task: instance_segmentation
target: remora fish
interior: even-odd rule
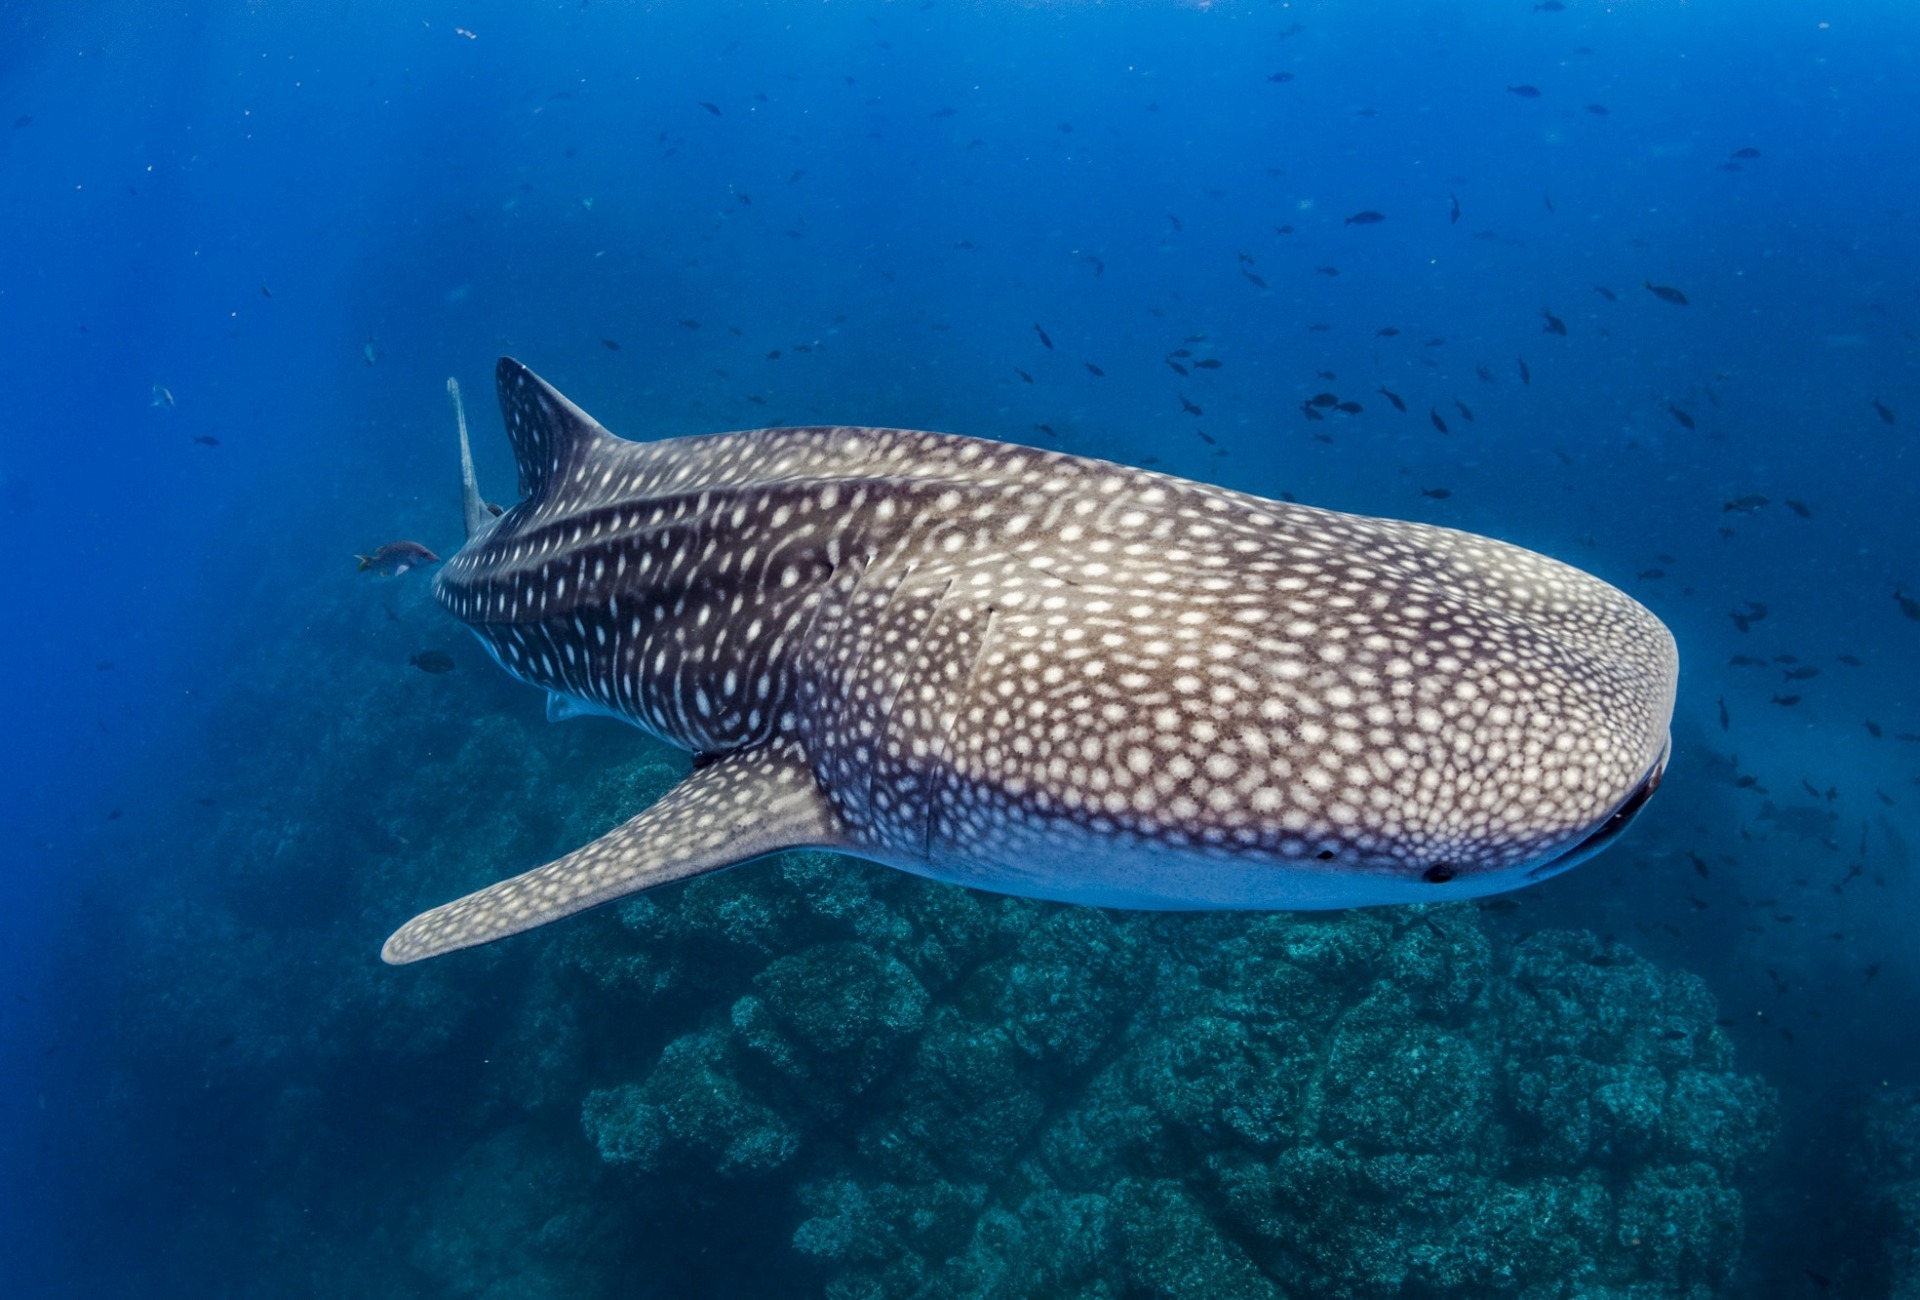
[[[1626,594],[1576,569],[1508,544],[1444,528],[1333,513],[1086,458],[949,435],[854,426],[772,429],[636,443],[618,439],[523,366],[503,358],[496,381],[525,499],[495,518],[475,487],[461,419],[467,544],[436,575],[435,593],[511,675],[550,692],[550,717],[611,713],[694,755],[692,773],[651,807],[581,850],[416,917],[386,941],[384,959],[404,963],[514,934],[625,895],[790,848],[815,845],[980,889],[1099,905],[1156,909],[1326,908],[1467,898],[1517,888],[1586,859],[1619,834],[1658,785],[1666,763],[1678,655],[1666,626]]]

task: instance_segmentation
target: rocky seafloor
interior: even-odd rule
[[[171,1189],[137,1214],[149,1247],[120,1281],[153,1294],[521,1297],[770,1294],[846,1297],[1489,1297],[1648,1300],[1737,1294],[1744,1226],[1742,1187],[1778,1127],[1773,1090],[1738,1069],[1704,983],[1583,932],[1514,933],[1473,904],[1314,914],[1127,914],[977,894],[827,855],[795,853],[659,891],[501,945],[398,970],[377,963],[379,940],[414,910],[574,846],[641,806],[677,777],[678,761],[610,722],[544,725],[536,700],[489,675],[475,652],[444,678],[410,674],[376,623],[366,667],[340,675],[337,654],[278,665],[278,682],[331,670],[327,710],[290,709],[272,681],[232,692],[210,730],[222,795],[197,834],[158,845],[148,892],[76,947],[76,963],[118,972],[113,1084],[86,1123],[103,1184]]]

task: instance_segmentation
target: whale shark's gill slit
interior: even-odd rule
[[[939,809],[935,799],[934,784],[938,772],[950,769],[952,733],[972,693],[973,685],[992,641],[996,608],[988,605],[984,612],[984,621],[967,672],[948,702],[940,720],[923,779],[921,796],[926,812],[922,856],[931,861]]]

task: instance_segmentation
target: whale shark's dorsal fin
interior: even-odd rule
[[[535,500],[598,447],[620,440],[528,368],[509,357],[501,357],[496,366],[497,387],[503,418],[519,470],[521,497]]]
[[[404,964],[516,934],[626,895],[794,847],[843,847],[845,838],[840,821],[804,760],[792,749],[771,745],[697,761],[693,771],[652,806],[598,839],[546,865],[485,888],[415,917],[386,940],[381,957],[390,964]]]
[[[470,541],[487,530],[497,516],[487,505],[479,491],[472,458],[468,428],[464,407],[457,379],[449,377],[447,387],[457,418],[461,462],[463,515],[466,537]]]

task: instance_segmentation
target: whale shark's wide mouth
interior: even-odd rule
[[[1635,788],[1593,832],[1572,847],[1528,871],[1526,881],[1535,882],[1553,876],[1596,855],[1618,837],[1635,818],[1661,784],[1670,751],[1670,741]]]

